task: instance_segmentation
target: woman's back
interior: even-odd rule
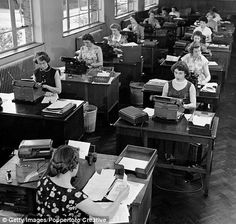
[[[82,223],[82,217],[85,220],[89,217],[75,206],[82,201],[87,198],[83,193],[75,189],[67,188],[62,187],[55,184],[49,177],[45,176],[39,181],[37,195],[37,202],[38,206],[37,207],[38,217],[44,218],[67,219],[71,218],[72,219],[77,219],[78,223]],[[74,222],[69,222],[72,223]],[[85,222],[88,223],[90,222]]]

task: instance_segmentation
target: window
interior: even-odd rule
[[[159,2],[159,0],[145,0],[145,9],[147,9],[153,6],[158,4]]]
[[[0,52],[3,52],[23,46],[34,42],[33,31],[31,0],[1,0],[0,3]]]
[[[63,33],[67,33],[70,31],[80,28],[88,26],[92,24],[96,24],[96,23],[100,22],[100,16],[101,8],[99,4],[101,4],[101,0],[63,0]]]
[[[133,12],[134,10],[134,0],[115,0],[115,15],[116,17],[122,15]]]

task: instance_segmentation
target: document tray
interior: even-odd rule
[[[152,169],[155,165],[157,160],[157,150],[155,149],[137,146],[131,145],[127,145],[123,151],[121,153],[115,163],[114,166],[116,170],[116,173],[121,174],[122,174],[124,170],[128,173],[128,172],[133,173],[138,177],[144,179],[146,179],[150,173]],[[145,168],[144,169],[138,168],[136,166],[135,171],[126,170],[122,164],[119,164],[123,157],[127,157],[131,159],[143,160],[148,162]]]
[[[202,135],[207,136],[211,136],[212,131],[213,127],[213,122],[215,114],[215,113],[208,112],[202,111],[195,111],[191,117],[188,122],[189,132],[191,134]],[[210,124],[206,124],[203,126],[197,125],[193,123],[193,117],[194,115],[197,116],[209,117],[210,120],[211,118],[211,122]]]

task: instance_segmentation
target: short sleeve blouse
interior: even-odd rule
[[[81,56],[84,61],[89,65],[93,63],[97,63],[99,59],[98,60],[99,51],[102,51],[100,47],[95,45],[90,49],[88,47],[84,46],[82,46],[80,50],[81,50]]]
[[[198,77],[198,83],[201,83],[206,78],[204,72],[204,66],[208,66],[208,61],[205,56],[201,55],[199,57],[195,58],[189,53],[182,57],[182,61],[183,61],[187,64],[190,71],[190,72],[194,72]]]

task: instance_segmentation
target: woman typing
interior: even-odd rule
[[[147,24],[153,25],[151,26],[156,29],[162,28],[161,27],[159,22],[156,18],[155,20],[155,16],[154,11],[150,10],[149,13],[149,18],[146,18],[143,22],[144,25]]]
[[[48,96],[55,94],[60,94],[61,92],[61,81],[60,76],[58,70],[57,70],[53,68],[49,65],[50,59],[50,58],[46,52],[37,52],[35,56],[34,61],[38,68],[34,71],[33,78],[38,84],[39,86],[40,84],[45,92],[46,92],[45,95]]]
[[[86,64],[90,67],[98,67],[103,66],[103,55],[102,51],[100,47],[94,44],[95,42],[93,37],[89,34],[85,34],[82,38],[84,46],[81,47],[79,51],[78,60],[82,60],[86,62]]]
[[[210,81],[211,77],[208,64],[208,60],[201,54],[201,45],[198,43],[193,43],[190,48],[189,51],[190,53],[187,54],[180,59],[185,62],[187,64],[190,71],[192,73],[197,77],[198,82],[199,83],[197,84],[204,85]]]

